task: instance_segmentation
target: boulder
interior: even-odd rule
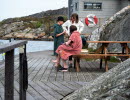
[[[45,32],[40,34],[41,36],[45,36],[47,34]]]
[[[93,31],[91,35],[88,36],[87,41],[95,41],[99,40],[99,32],[100,34],[98,27],[97,29]],[[95,43],[89,43],[88,48],[91,48],[96,49],[97,48],[97,44]]]
[[[21,33],[14,33],[13,36],[14,38],[18,38],[16,37]]]
[[[33,39],[34,37],[35,36],[31,33],[29,33],[25,35],[25,38]]]
[[[41,28],[37,28],[36,30],[35,28],[35,33],[39,34],[44,32],[45,31]]]
[[[41,37],[44,39],[45,39],[48,37],[46,36]]]
[[[95,33],[94,31],[90,40],[94,40],[98,41],[96,40],[103,41],[130,41],[130,34],[129,36],[130,30],[130,6],[128,6],[122,9],[122,10],[118,12],[113,16],[106,21],[99,29],[99,31]],[[121,51],[121,48],[119,44],[115,44],[110,46],[112,48],[109,48],[109,51]],[[97,46],[95,43],[95,47]],[[93,46],[88,46],[91,47]],[[119,49],[114,49],[117,48]]]
[[[23,29],[23,33],[27,33],[31,31],[31,28],[29,27],[27,28],[24,30]]]
[[[4,38],[12,38],[13,36],[13,34],[8,34],[4,36],[2,37]]]
[[[42,34],[38,34],[38,38],[41,38],[47,34],[44,33],[40,33]]]
[[[53,37],[51,36],[48,37],[49,40],[53,40]]]
[[[36,36],[32,37],[36,40],[38,39],[38,36]]]
[[[0,31],[4,31],[4,35],[10,34],[10,33],[19,31],[24,29],[24,25],[23,22],[15,22],[8,24],[4,24],[3,27],[2,25]]]
[[[77,90],[73,93],[69,95],[62,99],[65,100],[130,100],[130,59],[127,60],[119,64],[112,69],[107,72],[103,74],[93,81],[83,86],[81,89]]]
[[[4,31],[2,30],[0,30],[0,35],[3,36],[4,35]]]
[[[25,33],[17,33],[19,34],[15,34],[15,38],[24,38],[25,37]]]

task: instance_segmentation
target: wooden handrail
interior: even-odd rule
[[[17,41],[11,42],[7,44],[5,44],[0,46],[0,53],[4,53],[5,52],[10,51],[18,47],[19,47],[24,45],[28,42],[24,40],[21,40]]]
[[[19,57],[19,68],[20,66],[19,71],[19,88],[20,86],[19,92],[20,92],[19,96],[19,100],[26,100],[26,92],[28,85],[28,69],[27,62],[26,51],[26,47],[27,41],[23,40],[19,40],[19,41],[10,42],[10,43],[0,46],[0,53],[6,53],[5,56],[5,87],[4,96],[4,100],[14,100],[14,49],[20,47],[24,46],[23,51],[24,52],[20,52]]]

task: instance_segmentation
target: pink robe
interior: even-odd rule
[[[81,52],[82,46],[82,42],[80,34],[78,31],[74,31],[71,35],[69,39],[70,40],[73,42],[68,46],[64,44],[60,45],[56,51],[56,53],[60,54],[60,57],[65,60],[67,60],[69,56],[73,55],[78,54]]]

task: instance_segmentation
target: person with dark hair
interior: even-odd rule
[[[63,28],[70,37],[70,27],[71,25],[75,25],[77,27],[77,31],[81,34],[81,32],[82,32],[84,28],[84,24],[79,20],[79,18],[78,14],[74,13],[73,13],[70,18],[70,20],[67,20],[62,26]],[[71,69],[72,65],[72,56],[70,56],[69,59],[69,66]],[[81,35],[82,41],[82,42],[85,46],[87,44],[84,44],[84,40],[85,40],[87,39],[85,37]],[[86,42],[87,41],[85,41],[85,42]]]
[[[56,51],[57,55],[58,53],[58,58],[56,63],[57,63],[58,66],[60,63],[60,59],[62,59],[63,63],[63,67],[62,67],[58,70],[63,71],[68,71],[68,64],[67,66],[66,61],[69,57],[70,56],[77,54],[79,54],[81,52],[82,46],[82,41],[80,35],[81,34],[77,31],[77,27],[73,25],[71,26],[70,27],[70,36],[68,41],[61,45],[60,45]]]
[[[71,25],[75,25],[77,28],[77,30],[80,34],[82,32],[84,28],[84,24],[79,20],[78,14],[74,13],[73,13],[70,18],[70,20],[67,20],[62,26],[65,31],[66,31],[69,36],[70,36],[70,27]]]
[[[56,50],[59,46],[60,45],[63,43],[64,43],[64,34],[67,32],[63,31],[62,25],[64,22],[64,18],[61,16],[60,15],[57,19],[57,24],[54,25],[54,54],[56,57],[56,59],[57,59],[57,55],[59,55],[55,52]],[[54,60],[52,61],[54,62],[58,60]],[[56,65],[54,66],[59,66],[57,65]]]

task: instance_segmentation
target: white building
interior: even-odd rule
[[[95,29],[102,25],[105,20],[112,16],[117,12],[123,8],[124,7],[128,6],[130,4],[130,0],[69,0],[68,3],[68,16],[70,17],[72,13],[76,13],[78,14],[81,21],[85,24],[85,28],[83,33],[90,33]],[[96,15],[97,19],[98,17],[98,22],[96,26],[92,27],[88,27],[85,23],[85,19],[89,14],[93,14]]]

